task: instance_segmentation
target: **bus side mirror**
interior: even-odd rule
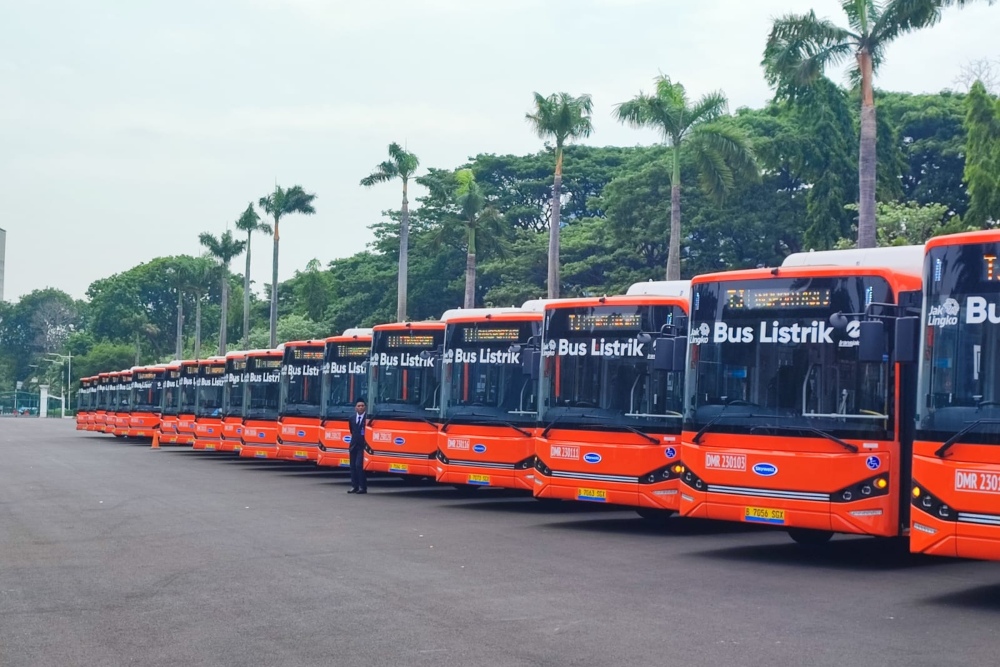
[[[886,354],[884,330],[884,323],[880,320],[874,320],[870,321],[861,321],[859,333],[859,361],[870,363],[882,363]]]
[[[900,363],[917,363],[919,354],[919,328],[920,318],[913,316],[901,317],[896,320],[895,338],[894,342],[895,362]]]
[[[679,336],[674,339],[673,362],[673,371],[683,371],[685,367],[687,352],[687,346],[688,338],[685,336]]]
[[[538,380],[540,360],[540,350],[532,348],[522,348],[521,355],[521,364],[522,374],[534,380]]]
[[[675,338],[659,338],[653,341],[653,349],[654,353],[653,368],[654,371],[660,371],[669,372],[674,370],[673,365],[674,360]]]

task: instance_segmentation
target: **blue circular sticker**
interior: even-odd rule
[[[487,448],[485,445],[481,444],[475,444],[473,447],[473,451],[477,453],[482,453],[486,452]]]
[[[876,470],[880,468],[881,464],[880,457],[872,455],[867,458],[866,463],[867,467],[871,470]]]
[[[676,451],[674,447],[668,447],[665,451],[665,456],[668,458],[674,458],[676,455]]]

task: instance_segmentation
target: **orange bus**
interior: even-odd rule
[[[182,439],[177,429],[181,390],[180,382],[181,372],[181,361],[173,361],[165,366],[163,385],[160,428],[160,443],[165,444],[188,444],[187,440]]]
[[[365,470],[392,473],[415,477],[436,477],[436,462],[438,427],[440,420],[440,358],[445,326],[443,322],[408,322],[374,326],[370,364],[370,398],[368,409],[371,426],[371,436],[366,450]]]
[[[322,376],[325,342],[321,340],[288,342],[284,344],[283,360],[281,368],[281,382],[277,446],[277,458],[294,461],[314,460],[318,459],[321,424]]]
[[[196,383],[197,391],[196,399],[193,449],[208,451],[217,451],[221,442],[222,429],[222,408],[226,368],[226,359],[222,356],[215,356],[199,361]]]
[[[327,338],[325,342],[322,397],[323,419],[320,435],[320,451],[317,460],[319,466],[350,468],[348,447],[351,439],[348,419],[355,414],[355,406],[358,400],[367,400],[369,360],[371,350],[372,330],[359,328],[347,329],[341,336]]]
[[[117,372],[113,382],[116,398],[113,413],[109,413],[109,421],[113,418],[113,426],[111,431],[115,437],[125,437],[129,435],[129,423],[131,411],[132,369]]]
[[[107,414],[113,395],[111,389],[111,372],[103,372],[98,375],[96,391],[96,397],[93,417],[91,421],[91,430],[103,433],[108,432],[107,425]]]
[[[684,516],[763,524],[783,527],[801,544],[822,544],[836,532],[891,537],[906,533],[912,432],[912,393],[916,369],[893,358],[895,317],[920,306],[922,248],[914,246],[791,255],[781,267],[702,275],[693,279],[686,382],[680,508]],[[860,338],[871,324],[878,329],[874,356]]]
[[[541,346],[542,363],[534,485],[535,497],[616,504],[632,507],[644,518],[661,518],[677,511],[683,372],[664,361],[668,351],[672,361],[674,339],[685,327],[690,285],[686,280],[642,283],[632,286],[626,295],[559,300],[546,304]]]
[[[466,488],[489,486],[532,491],[535,445],[534,440],[537,408],[538,347],[536,343],[541,332],[543,301],[533,301],[520,308],[459,309],[447,311],[441,318],[445,325],[441,391],[442,423],[438,437],[436,481]]]
[[[200,362],[196,360],[183,360],[180,365],[178,410],[176,424],[177,438],[176,444],[193,445],[195,441],[195,426],[197,403],[198,376]]]
[[[996,363],[1000,355],[1000,231],[989,230],[934,238],[927,242],[924,270],[924,304],[921,319],[914,323],[922,338],[916,408],[917,414],[912,469],[910,540],[911,551],[940,555],[995,560],[1000,560],[1000,367]]]
[[[263,459],[274,459],[277,455],[277,442],[282,360],[283,354],[282,345],[276,350],[255,350],[247,353],[246,383],[244,392],[244,423],[240,453],[240,457]]]
[[[96,393],[94,389],[95,383],[93,378],[88,377],[80,379],[79,386],[76,397],[77,402],[76,423],[76,430],[90,430],[90,425],[93,415],[92,404]]]
[[[165,370],[164,365],[133,368],[130,402],[131,408],[128,433],[129,437],[152,438],[160,427],[160,413],[162,401],[162,392]]]
[[[223,388],[222,428],[218,450],[226,452],[239,452],[242,447],[241,439],[243,430],[245,390],[245,379],[247,360],[245,351],[229,352],[225,358],[226,373]]]

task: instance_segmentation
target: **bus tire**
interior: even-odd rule
[[[833,532],[829,531],[808,529],[789,529],[788,533],[792,540],[798,544],[807,547],[815,547],[823,545],[830,541],[833,536]]]

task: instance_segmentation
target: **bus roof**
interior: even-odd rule
[[[386,331],[401,331],[409,329],[418,330],[439,330],[445,327],[445,323],[436,319],[431,321],[406,322],[379,324],[373,328],[373,332]]]
[[[371,338],[373,332],[372,328],[357,327],[346,329],[340,337],[341,338]]]
[[[586,297],[552,300],[545,304],[545,311],[568,308],[592,307],[622,305],[675,305],[680,307],[687,313],[690,301],[688,297],[653,295],[634,295],[622,295],[603,297]]]
[[[786,257],[781,267],[805,267],[828,266],[851,267],[881,267],[918,275],[922,274],[924,246],[915,245],[876,248],[816,251],[794,253]]]
[[[232,351],[227,353],[225,357],[227,360],[232,359],[246,358],[247,352],[245,351]]]
[[[706,283],[739,280],[763,280],[779,278],[879,276],[894,284],[894,289],[905,290],[913,290],[920,289],[922,280],[918,272],[904,271],[881,266],[861,266],[857,267],[847,266],[819,265],[821,266],[800,266],[773,268],[739,270],[699,275],[692,279],[694,285]]]
[[[987,243],[1000,241],[1000,230],[994,229],[993,230],[973,231],[935,237],[928,240],[925,246],[926,251],[938,247],[953,245],[959,245]]]
[[[441,315],[441,320],[446,322],[455,320],[470,321],[476,321],[486,319],[491,319],[498,316],[507,315],[527,315],[526,311],[520,308],[514,307],[502,307],[500,308],[476,308],[466,309],[460,308],[447,310]]]
[[[251,358],[275,356],[283,356],[283,346],[279,345],[278,348],[272,349],[260,349],[248,351],[246,354],[246,358]]]
[[[283,344],[285,348],[314,347],[323,347],[325,343],[325,339],[309,339],[311,340],[295,341],[290,341]]]
[[[626,295],[645,295],[670,296],[688,298],[690,297],[690,291],[691,281],[687,280],[679,280],[675,281],[652,281],[636,283],[628,288]]]

